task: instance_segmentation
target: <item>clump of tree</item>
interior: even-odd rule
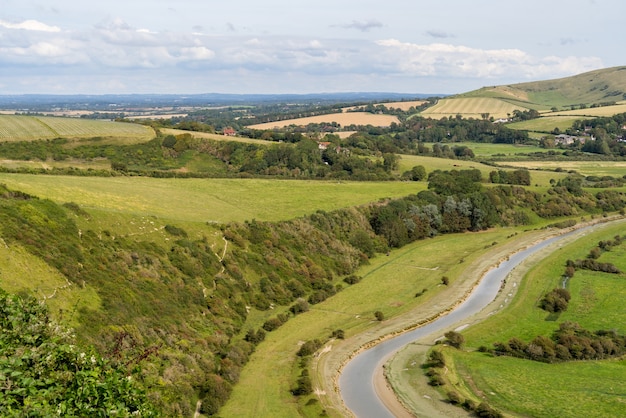
[[[506,355],[549,363],[576,360],[595,360],[619,357],[626,352],[626,336],[617,334],[615,330],[601,330],[594,332],[585,329],[575,322],[563,322],[550,338],[545,336],[538,336],[528,343],[514,337],[505,343],[498,342],[494,344],[493,355]]]
[[[570,292],[566,289],[562,288],[556,288],[546,294],[541,300],[539,304],[540,308],[548,312],[552,313],[556,313],[563,312],[567,310],[568,304],[571,298]]]
[[[489,178],[492,183],[506,184],[523,185],[527,186],[531,184],[531,178],[529,170],[522,169],[522,170],[507,171],[503,170],[491,171],[489,175]]]

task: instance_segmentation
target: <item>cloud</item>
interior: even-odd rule
[[[435,30],[430,30],[426,32],[426,35],[435,38],[443,39],[444,38],[453,38],[456,36],[455,35],[447,33],[447,32]]]
[[[40,22],[36,20],[26,20],[22,22],[18,23],[13,23],[0,20],[0,26],[8,29],[12,29],[32,31],[47,32],[53,32],[51,33],[61,32],[60,28],[56,26],[50,26],[44,23]]]
[[[564,58],[552,56],[544,57],[536,57],[518,49],[481,49],[464,46],[441,43],[436,43],[423,45],[403,42],[393,39],[376,41],[382,49],[380,58],[394,67],[396,72],[406,75],[441,77],[459,77],[489,79],[505,78],[537,78],[546,76],[565,75],[579,73],[602,67],[602,62],[599,58],[591,57],[568,57]]]
[[[353,21],[348,24],[338,25],[334,25],[331,27],[340,27],[346,29],[356,29],[363,32],[367,32],[371,30],[371,29],[382,28],[383,24],[376,20],[370,20],[366,21]]]

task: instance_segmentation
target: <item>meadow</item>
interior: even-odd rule
[[[585,176],[606,176],[621,177],[626,175],[626,162],[622,161],[502,161],[498,163],[504,166],[526,168],[540,170],[549,170],[551,171],[559,169],[564,172],[575,171]],[[555,176],[561,173],[550,173],[551,176]]]
[[[564,115],[560,116],[550,113],[549,116],[543,116],[538,118],[525,121],[510,123],[506,125],[507,128],[521,130],[525,130],[533,132],[541,132],[546,133],[554,131],[556,127],[562,132],[563,132],[572,127],[574,121],[582,119],[578,116]]]
[[[36,175],[0,173],[0,182],[11,188],[60,203],[73,202],[85,208],[114,213],[126,213],[181,221],[222,223],[231,222],[241,222],[254,219],[268,221],[286,220],[309,214],[317,210],[330,210],[364,204],[381,199],[405,196],[426,189],[426,182],[355,182],[245,179],[159,179],[143,177],[117,177],[109,178]]]
[[[152,128],[137,124],[107,121],[103,120],[93,120],[74,118],[20,115],[0,115],[0,141],[21,141],[60,138],[72,139],[103,138],[114,138],[129,143],[144,142],[153,138],[156,134]]]
[[[161,128],[160,130],[162,134],[167,135],[175,135],[190,134],[195,138],[208,139],[218,141],[229,141],[236,142],[251,143],[265,145],[269,145],[276,144],[276,142],[250,138],[238,136],[227,136],[219,134],[191,131],[169,128]]]

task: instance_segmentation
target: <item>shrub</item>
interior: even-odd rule
[[[383,321],[384,319],[384,315],[382,311],[377,311],[374,313],[375,319],[379,321]]]
[[[463,335],[457,332],[453,331],[449,331],[444,334],[444,335],[446,339],[446,343],[456,348],[460,348],[464,342],[464,338]]]

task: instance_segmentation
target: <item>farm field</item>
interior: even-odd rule
[[[276,144],[276,142],[269,141],[257,139],[253,139],[245,137],[233,136],[225,136],[225,135],[191,131],[169,128],[161,128],[160,131],[165,135],[173,135],[190,134],[195,138],[208,139],[218,141],[227,141],[249,143],[253,143],[257,144],[266,145]]]
[[[337,113],[301,118],[278,121],[252,125],[247,127],[258,130],[281,128],[293,125],[301,126],[302,125],[326,123],[336,123],[343,127],[351,125],[370,125],[374,126],[387,127],[394,123],[399,123],[398,119],[395,115],[375,114],[364,112],[346,112],[342,113]]]
[[[565,171],[569,171],[574,170],[583,175],[588,176],[592,175],[597,176],[606,176],[621,177],[626,175],[626,162],[622,161],[503,161],[498,164],[505,166],[515,167],[544,170],[554,170],[559,168]],[[560,173],[550,173],[554,176]]]
[[[576,116],[580,118],[593,117],[609,117],[618,114],[622,113],[626,113],[626,103],[622,102],[611,106],[589,107],[584,109],[580,109],[564,111],[555,112],[549,114],[555,116]]]
[[[514,157],[519,154],[524,154],[536,152],[545,152],[546,150],[538,146],[531,145],[511,144],[495,144],[487,143],[465,142],[458,142],[447,145],[454,146],[465,146],[471,149],[477,158],[487,158],[492,157],[495,155],[500,156],[505,155]]]
[[[339,182],[283,180],[237,179],[159,179],[143,177],[118,177],[108,178],[12,174],[0,173],[0,182],[11,188],[60,203],[73,202],[85,208],[114,213],[124,213],[156,217],[173,220],[197,222],[216,222],[221,223],[250,220],[274,221],[295,218],[320,210],[330,210],[363,204],[385,198],[401,197],[426,189],[426,182]]]
[[[82,139],[99,137],[106,138],[114,138],[137,142],[143,142],[154,138],[155,133],[152,128],[137,124],[75,118],[17,115],[0,115],[0,141],[9,141],[14,140],[19,141],[60,138],[75,139]]]
[[[466,118],[482,119],[482,114],[488,113],[490,117],[499,118],[505,118],[516,110],[524,111],[528,109],[521,106],[515,105],[500,99],[488,97],[466,97],[464,98],[458,98],[442,99],[435,105],[420,113],[420,115],[437,119],[441,119],[445,117],[454,117],[459,114]]]
[[[534,119],[506,124],[506,127],[511,129],[524,130],[535,132],[551,132],[556,128],[563,132],[572,126],[574,121],[582,119],[582,117],[569,115],[557,116],[554,114],[550,113],[549,116],[544,116]]]
[[[419,100],[417,101],[408,101],[392,102],[376,103],[372,106],[383,106],[389,109],[395,109],[404,111],[408,111],[412,107],[418,107],[427,102],[428,101]],[[343,108],[342,107],[342,111],[345,112],[356,108],[360,106],[352,106]]]

